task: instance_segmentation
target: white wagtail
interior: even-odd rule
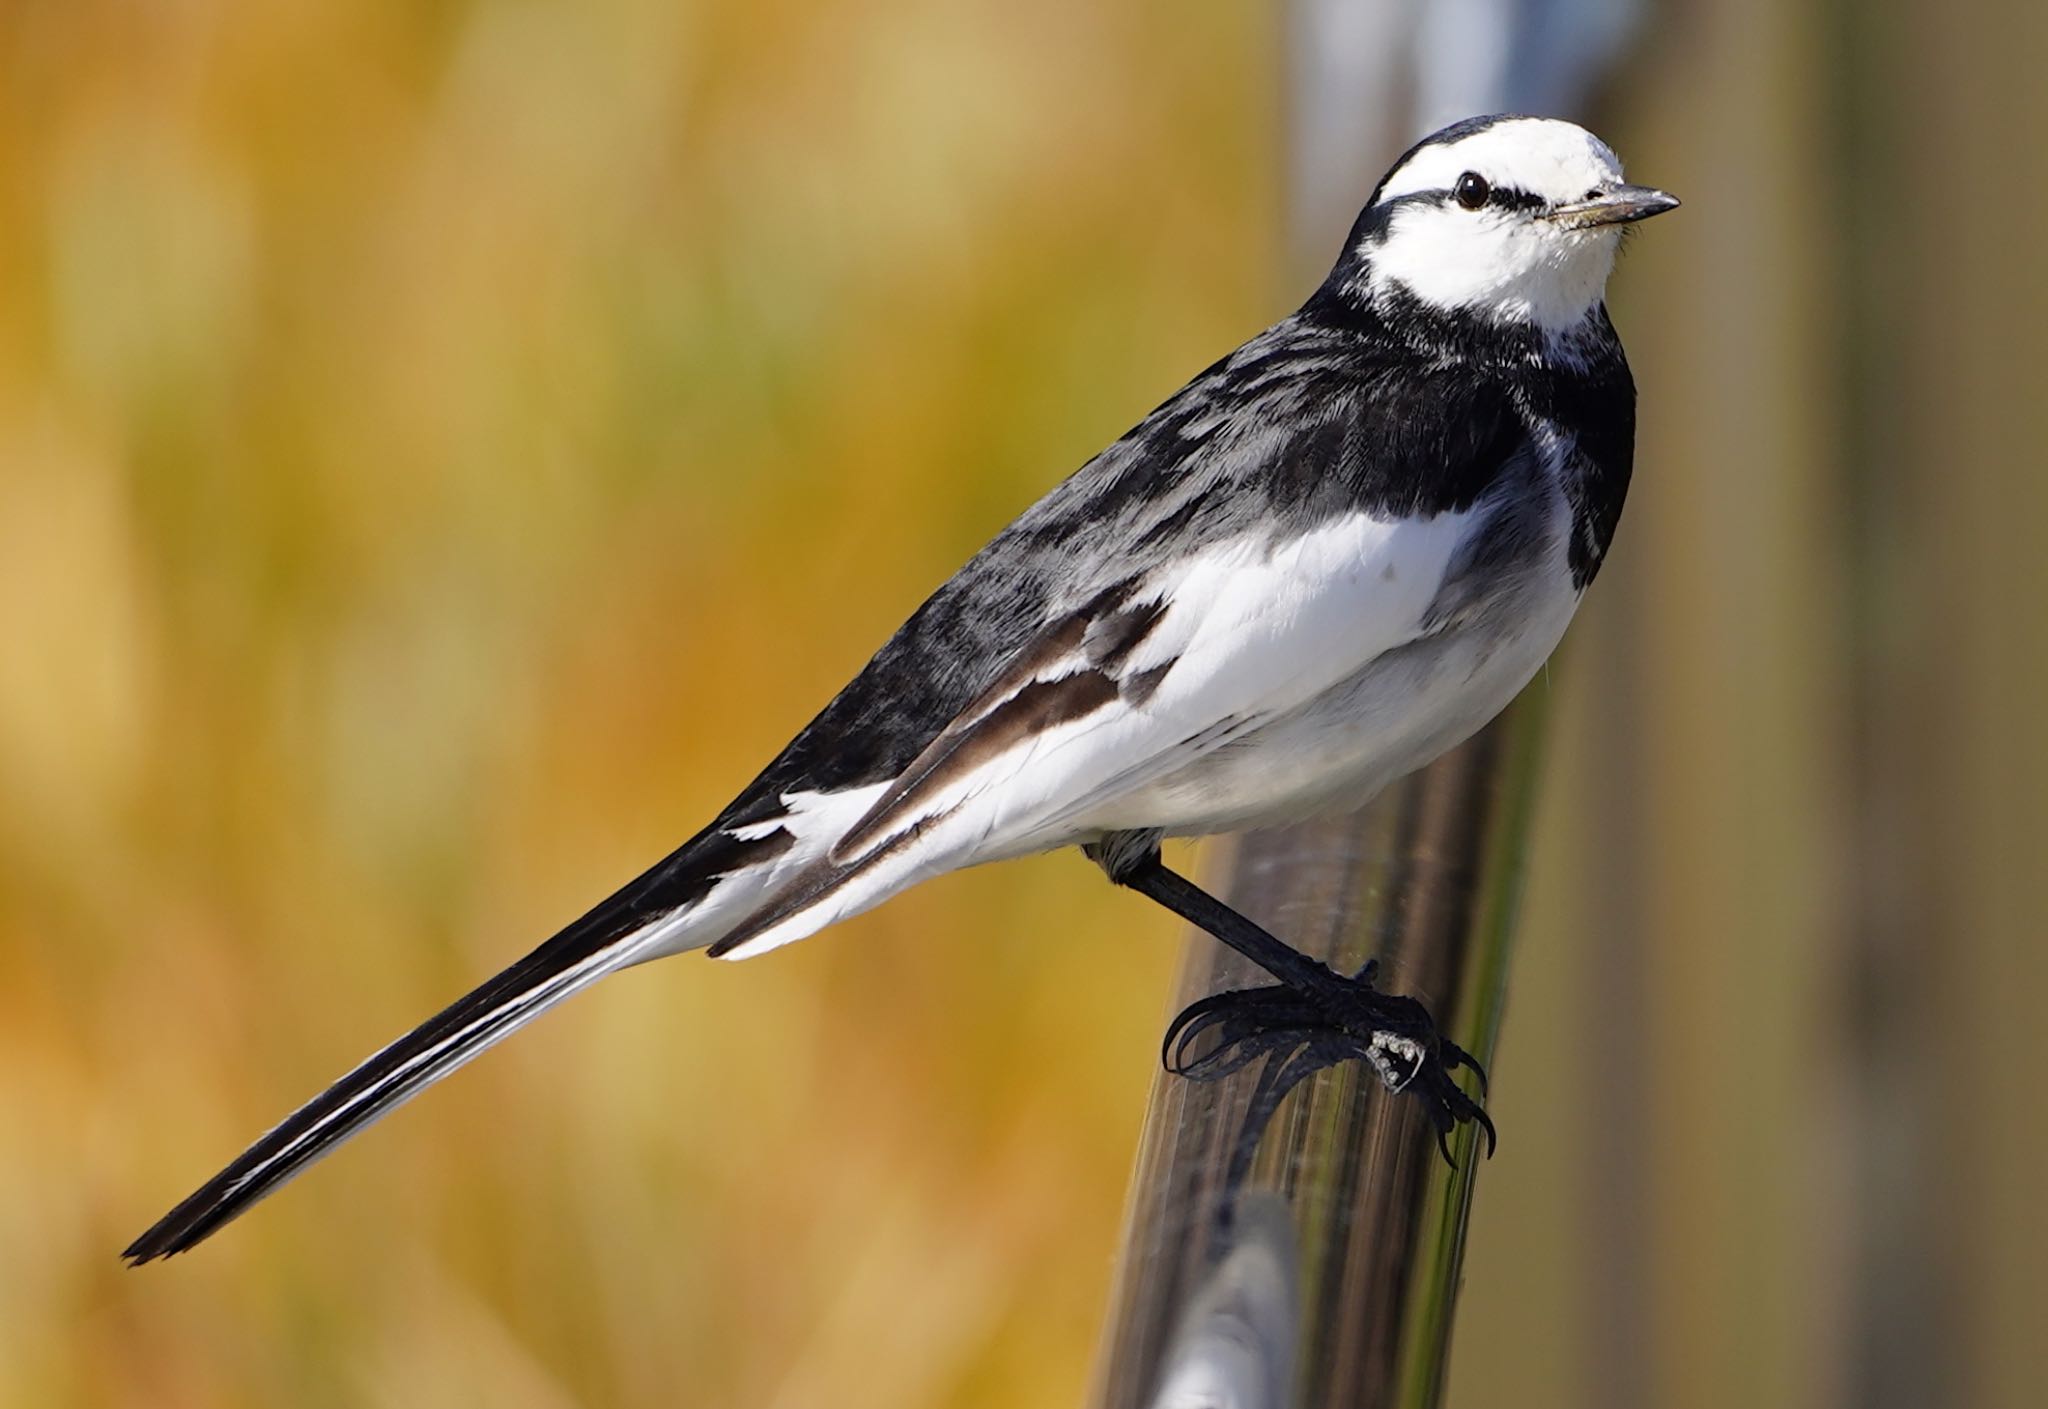
[[[186,1250],[353,1134],[557,1003],[616,970],[685,949],[746,958],[806,936],[935,874],[1076,844],[1117,884],[1141,892],[1246,955],[1281,981],[1264,1019],[1347,1033],[1391,1089],[1417,1093],[1440,1131],[1484,1115],[1447,1074],[1471,1059],[1438,1036],[1422,1005],[1310,960],[1161,864],[1160,839],[1234,830],[1356,804],[1468,737],[1508,703],[1551,654],[1609,546],[1632,470],[1635,389],[1602,297],[1624,226],[1678,205],[1663,191],[1627,184],[1611,149],[1575,124],[1528,117],[1480,117],[1445,128],[1402,155],[1366,203],[1333,270],[1301,309],[1217,362],[1009,525],[925,602],[818,716],[702,832],[535,950],[363,1063],[265,1135],[125,1250],[134,1263]],[[1262,1021],[1256,1007],[1231,1019],[1240,1038]]]

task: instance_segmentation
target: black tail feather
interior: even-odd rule
[[[624,942],[647,922],[646,912],[612,900],[377,1053],[284,1120],[129,1245],[122,1255],[132,1266],[189,1249],[365,1127],[538,1014],[618,966]]]

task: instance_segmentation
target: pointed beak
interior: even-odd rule
[[[1640,221],[1676,208],[1681,204],[1677,197],[1656,188],[1633,185],[1618,185],[1588,199],[1552,208],[1545,217],[1565,229],[1585,229]]]

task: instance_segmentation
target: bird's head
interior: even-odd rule
[[[1435,312],[1557,334],[1575,327],[1600,303],[1624,227],[1680,204],[1664,191],[1624,183],[1621,164],[1611,149],[1587,130],[1562,120],[1516,116],[1473,118],[1436,132],[1407,152],[1384,177],[1356,226],[1346,259],[1356,291],[1381,303],[1405,294]]]

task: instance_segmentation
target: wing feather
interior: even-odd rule
[[[1085,839],[1100,828],[1097,817],[1146,780],[1183,767],[1264,719],[1292,709],[1377,658],[1429,632],[1431,607],[1461,543],[1483,511],[1396,521],[1356,513],[1280,544],[1246,538],[1197,556],[1177,570],[1122,585],[1053,625],[1020,651],[989,688],[947,725],[838,844],[803,870],[709,951],[720,957],[747,957],[810,933],[938,872]]]

